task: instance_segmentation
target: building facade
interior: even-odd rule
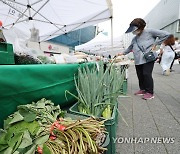
[[[158,29],[165,30],[171,33],[176,37],[179,37],[180,39],[180,0],[161,0],[147,15],[144,19],[145,19],[148,28],[153,28]]]

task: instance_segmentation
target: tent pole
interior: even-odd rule
[[[113,16],[111,19],[111,48],[113,54]]]
[[[39,44],[39,48],[41,51],[41,44],[40,43],[42,42],[38,42]]]

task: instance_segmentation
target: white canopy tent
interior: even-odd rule
[[[113,38],[113,47],[112,45],[112,41],[111,43],[112,39],[110,37],[106,36],[102,33],[99,33],[95,38],[90,41],[86,43],[75,47],[76,52],[77,51],[80,51],[93,54],[107,56],[109,55],[114,56],[118,53],[124,50],[124,45],[122,37],[119,37]]]
[[[107,36],[102,33],[99,33],[96,37],[86,43],[76,46],[75,45],[75,50],[76,50],[80,51],[78,50],[85,51],[90,51],[93,45],[95,47],[101,46],[101,44],[102,42],[107,40],[109,38]]]
[[[18,28],[27,33],[28,31],[30,34],[30,29],[35,28],[39,30],[40,41],[44,41],[63,34],[82,28],[99,23],[107,20],[112,19],[112,7],[111,0],[54,0],[0,0],[0,19],[3,23],[3,27],[8,29],[14,27]]]

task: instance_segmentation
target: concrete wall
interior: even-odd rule
[[[180,0],[161,0],[148,14],[148,15],[144,18],[147,24],[147,26],[145,27],[159,29],[168,31],[169,32],[175,35],[175,36],[180,38]]]
[[[146,28],[152,28],[164,30],[169,32],[173,34],[175,37],[179,37],[180,39],[180,0],[161,0],[146,16],[144,19],[146,22],[147,23]],[[133,35],[129,34],[130,35],[124,34],[123,35],[123,40],[125,48],[127,48],[129,45],[132,39]]]
[[[162,29],[171,33],[176,37],[179,37],[180,39],[180,20],[176,21],[173,23],[163,28]]]
[[[156,28],[161,29],[174,22],[180,19],[180,0],[161,0],[146,16],[145,18],[144,18],[147,24],[147,27],[152,28]]]

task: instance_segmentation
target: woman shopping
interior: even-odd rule
[[[160,47],[160,54],[162,55],[160,64],[163,70],[163,75],[169,75],[170,73],[170,67],[172,62],[173,62],[175,55],[174,48],[175,50],[175,39],[173,35],[171,35],[168,39],[164,41]]]
[[[142,95],[145,100],[154,98],[154,84],[152,76],[153,66],[154,68],[154,63],[158,55],[154,52],[150,52],[154,50],[155,50],[155,46],[160,44],[170,36],[168,32],[160,30],[152,29],[145,29],[146,23],[143,19],[139,18],[136,18],[131,22],[129,27],[125,33],[129,33],[132,32],[135,36],[132,40],[130,45],[124,52],[117,54],[120,55],[125,55],[133,51],[136,71],[139,82],[139,88],[141,89],[134,93],[136,95]]]

